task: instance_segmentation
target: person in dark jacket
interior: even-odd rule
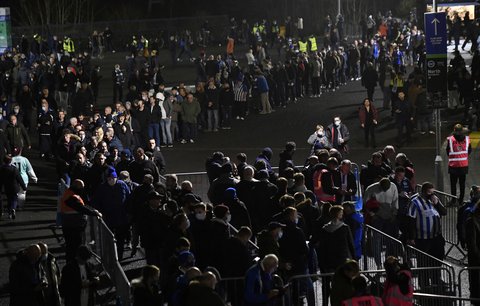
[[[410,103],[406,98],[404,92],[398,92],[398,98],[395,103],[395,118],[397,130],[397,143],[400,147],[402,145],[403,131],[404,127],[406,130],[406,140],[407,144],[411,142],[411,135],[413,118],[412,107]]]
[[[221,175],[211,183],[210,187],[208,191],[208,196],[213,205],[217,205],[222,203],[224,199],[224,195],[225,191],[229,188],[234,188],[239,181],[233,176],[232,171],[233,173],[233,168],[231,163],[227,163],[221,166]]]
[[[99,186],[107,182],[107,176],[109,167],[106,163],[106,156],[102,153],[99,152],[95,154],[93,165],[90,168],[87,174],[86,188],[87,192],[90,197],[94,196]]]
[[[347,145],[350,139],[350,134],[348,129],[346,125],[342,123],[340,116],[335,116],[332,123],[326,128],[325,134],[332,147],[337,150],[343,155],[348,153],[348,147]]]
[[[185,293],[185,306],[226,306],[225,301],[221,297],[215,290],[217,282],[217,278],[214,273],[210,272],[205,272],[190,283]]]
[[[59,291],[60,271],[57,261],[53,254],[48,251],[48,245],[44,243],[37,243],[41,250],[41,257],[39,262],[42,272],[42,278],[47,281],[47,285],[43,289],[43,295],[46,301],[45,305],[57,306],[61,305],[60,295]]]
[[[280,247],[278,241],[280,239],[283,237],[283,230],[287,225],[277,222],[270,222],[266,228],[257,234],[257,244],[259,248],[259,257],[262,258],[269,254],[272,254],[278,257],[280,256]]]
[[[480,265],[480,208],[478,202],[472,207],[472,213],[466,222],[466,233],[469,233],[466,236],[466,244],[468,252],[468,266],[473,267]],[[480,270],[469,270],[470,294],[470,298],[480,298]],[[480,302],[476,302],[471,305],[480,305]]]
[[[117,173],[114,168],[109,168],[107,171],[107,181],[99,186],[94,195],[92,201],[95,207],[101,212],[104,217],[105,223],[115,236],[117,249],[118,259],[121,260],[123,259],[124,244],[129,230],[129,225],[127,213],[127,201],[131,193],[130,189],[124,181],[118,179]]]
[[[304,232],[298,225],[299,216],[297,210],[292,207],[288,207],[284,210],[285,222],[286,226],[283,230],[283,235],[279,242],[280,259],[287,267],[286,272],[289,277],[296,275],[308,274],[308,259],[309,249],[306,242],[306,238]],[[313,286],[310,279],[300,279],[293,287],[293,296],[294,300],[298,300],[299,295],[306,292],[308,304],[311,305],[315,305]]]
[[[392,171],[386,164],[382,162],[382,154],[379,152],[374,152],[370,161],[368,161],[367,166],[362,168],[360,175],[360,182],[364,190],[369,186],[377,181],[381,177],[386,177],[390,175]]]
[[[372,148],[376,148],[375,135],[375,128],[378,123],[378,113],[375,107],[367,97],[363,102],[359,109],[359,113],[360,125],[364,129],[365,139],[365,147],[369,147],[370,142],[368,141],[371,139]]]
[[[233,226],[238,229],[242,227],[247,227],[251,228],[251,224],[250,217],[249,213],[244,203],[238,199],[235,187],[234,189],[231,187],[226,189],[224,193],[223,204],[229,207],[229,209],[232,215],[232,219],[230,223]]]
[[[139,229],[141,240],[141,244],[145,251],[145,255],[147,264],[159,266],[163,266],[166,261],[163,257],[163,251],[166,240],[166,235],[172,219],[161,209],[161,202],[164,197],[157,192],[153,191],[148,194],[147,201],[147,206],[140,217],[141,222],[139,222]]]
[[[266,306],[275,305],[278,301],[277,297],[279,296],[280,290],[274,287],[273,273],[277,270],[279,264],[279,260],[277,256],[273,254],[268,254],[258,263],[252,266],[247,272],[245,278],[244,306]]]
[[[156,143],[155,139],[151,138],[150,138],[148,142],[148,145],[144,152],[151,152],[153,155],[153,161],[155,164],[160,174],[165,174],[166,170],[166,164],[165,159],[159,147],[158,148],[158,143]]]
[[[222,117],[221,124],[222,129],[231,129],[232,109],[234,102],[234,93],[226,79],[219,94],[219,101],[220,109]],[[237,102],[240,103],[242,102]]]
[[[343,207],[335,205],[330,208],[329,212],[331,221],[324,225],[317,238],[313,238],[312,243],[317,246],[318,261],[321,273],[331,273],[333,272],[348,259],[353,258],[355,251],[351,231],[348,225],[341,221],[343,217]],[[327,278],[322,284],[322,288],[324,296],[324,305],[328,305],[328,298],[330,295],[330,284],[331,278]]]
[[[355,277],[358,277],[360,269],[358,264],[355,260],[347,259],[343,264],[336,269],[335,273],[332,279],[331,300],[331,306],[343,306],[342,301],[346,300],[352,297],[355,293],[352,281]]]
[[[41,105],[41,109],[39,113],[38,120],[39,145],[40,154],[41,158],[45,157],[49,158],[53,157],[52,146],[52,137],[54,132],[53,128],[54,118],[52,109],[50,109],[47,100],[42,99]]]
[[[133,296],[133,306],[155,306],[163,304],[163,299],[159,291],[158,284],[160,277],[160,269],[153,265],[148,265],[142,268],[142,275],[140,278],[132,280]]]
[[[160,174],[157,167],[153,161],[146,159],[145,152],[142,148],[137,148],[134,155],[135,159],[129,164],[127,169],[130,174],[132,181],[138,184],[141,183],[145,174],[152,174],[154,182],[158,182],[160,178]]]
[[[250,268],[253,262],[253,259],[250,252],[248,247],[249,241],[252,235],[251,229],[243,225],[236,234],[228,239],[226,243],[223,248],[224,252],[223,263],[220,272],[223,277],[243,277],[248,269]]]
[[[211,79],[205,92],[207,103],[207,128],[208,126],[207,132],[218,132],[219,120],[219,91],[215,85],[215,82]]]
[[[77,116],[82,113],[85,114],[90,114],[92,113],[92,109],[94,102],[94,97],[91,89],[89,88],[88,83],[84,82],[82,82],[81,87],[77,92],[73,100],[72,107],[72,114],[73,116]]]
[[[156,144],[160,144],[160,121],[162,117],[162,113],[160,108],[154,95],[149,98],[149,105],[147,105],[147,109],[149,114],[148,133],[148,136],[151,140],[151,138],[155,139]]]
[[[136,131],[136,132],[140,132],[139,136],[141,136],[139,140],[140,141],[139,145],[143,146],[146,142],[148,138],[148,131],[150,119],[150,113],[146,106],[145,107],[145,102],[142,100],[138,100],[138,108],[132,111],[132,117],[136,120],[139,125],[139,130]],[[136,130],[133,126],[133,120],[132,123],[132,127],[134,131]]]
[[[125,114],[122,113],[117,116],[117,121],[118,122],[114,123],[113,127],[115,134],[118,138],[122,144],[123,148],[126,149],[132,150],[134,146],[134,139],[132,131],[130,125],[125,122],[125,118],[126,118]]]
[[[75,260],[68,262],[62,269],[60,286],[59,287],[60,293],[64,300],[66,306],[77,306],[86,305],[91,306],[95,305],[95,288],[99,281],[98,277],[94,276],[93,268],[88,261],[91,257],[92,253],[88,247],[82,244],[77,250]]]
[[[9,123],[6,128],[5,131],[11,151],[15,148],[23,149],[25,147],[29,149],[31,148],[31,143],[27,131],[23,125],[23,124],[17,121],[17,116],[11,114],[9,118]]]
[[[221,152],[214,152],[211,157],[206,160],[205,166],[207,174],[209,181],[210,184],[222,174],[222,165],[224,161],[224,154]]]
[[[296,169],[293,160],[293,156],[295,152],[296,148],[296,146],[295,142],[291,141],[290,141],[286,143],[285,148],[280,154],[279,167],[279,176],[281,177],[285,177],[285,169],[288,168]]]
[[[10,302],[10,306],[43,306],[45,301],[42,295],[42,289],[47,286],[47,282],[41,278],[41,269],[38,264],[41,254],[40,247],[36,244],[32,244],[25,249],[18,252],[17,257],[10,266],[9,273]]]
[[[230,238],[230,234],[229,223],[231,220],[231,214],[227,206],[222,204],[216,206],[213,211],[214,213],[214,218],[210,222],[210,229],[209,233],[210,239],[210,246],[209,265],[216,267],[222,262],[222,253],[218,251],[218,247],[225,245],[226,241]]]
[[[373,65],[373,63],[369,62],[368,61],[365,71],[363,71],[362,77],[361,81],[363,86],[367,89],[367,96],[370,101],[373,101],[374,91],[378,81],[378,75]]]
[[[252,203],[251,207],[248,207],[254,232],[258,232],[263,229],[270,219],[272,215],[273,205],[273,197],[277,194],[278,190],[277,186],[273,184],[268,180],[269,176],[267,170],[259,170],[257,177],[259,181],[254,183],[251,193],[252,199]]]
[[[3,162],[4,164],[0,168],[0,191],[3,187],[4,192],[6,196],[10,219],[14,220],[16,217],[16,211],[18,198],[18,194],[21,189],[25,191],[27,190],[27,186],[20,175],[19,170],[12,163],[12,155],[5,155]]]

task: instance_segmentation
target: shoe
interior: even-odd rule
[[[229,130],[232,128],[230,127],[225,127],[222,129]]]
[[[172,148],[173,146],[173,144],[168,144],[167,146],[168,148]]]
[[[183,144],[186,144],[188,142],[184,139],[183,138],[180,142]]]
[[[431,135],[435,135],[435,132],[433,131],[429,131],[430,136]]]
[[[240,121],[241,119],[242,121],[246,119],[244,117],[240,117]]]
[[[161,144],[160,147],[161,148],[165,148],[167,146],[165,144]]]
[[[262,115],[267,114],[266,112],[262,111],[258,113]]]
[[[188,141],[193,144],[195,142],[193,141],[195,140],[191,139]]]

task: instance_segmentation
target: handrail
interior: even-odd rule
[[[453,270],[454,269],[452,265],[449,263],[441,260],[429,254],[414,247],[410,245],[407,245],[407,249],[411,249],[422,254],[423,255],[431,259],[449,267],[449,268]]]
[[[229,223],[226,224],[229,226],[230,230],[231,229],[236,233],[240,232],[239,231],[239,230]],[[257,250],[259,250],[258,244],[257,246],[253,241],[249,239],[248,241],[250,245],[254,247]]]
[[[458,199],[460,198],[456,196],[442,191],[436,190],[434,192],[441,195],[452,198]],[[416,187],[420,189],[421,189],[422,185],[421,184],[417,184]]]
[[[416,297],[435,298],[443,299],[447,300],[456,301],[472,301],[476,302],[480,301],[480,298],[467,298],[456,296],[450,296],[433,294],[421,293],[414,293],[416,292],[413,293],[414,297]]]

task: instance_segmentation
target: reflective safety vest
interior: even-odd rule
[[[256,34],[259,30],[257,26],[254,26],[252,29],[252,34]]]
[[[330,202],[334,202],[337,200],[336,199],[335,195],[331,195],[324,192],[322,185],[322,178],[323,174],[330,172],[326,169],[321,169],[323,170],[317,171],[315,172],[313,180],[314,190],[314,192],[316,196],[318,201]],[[331,178],[332,182],[331,181],[333,187],[334,182],[333,181],[333,177]]]
[[[75,194],[71,189],[66,189],[61,198],[60,205],[60,213],[65,215],[78,214],[80,213],[78,212],[66,204],[66,201],[71,197],[75,197],[82,206],[84,206],[85,205],[83,200],[80,196]]]
[[[414,292],[412,281],[412,273],[409,271],[400,271],[399,273],[406,274],[409,278],[409,290],[406,295],[402,294],[398,285],[387,280],[386,279],[382,298],[384,305],[393,306],[413,306],[413,290]]]
[[[373,296],[369,295],[371,296],[365,296],[355,297],[351,299],[347,300],[342,301],[342,306],[382,306],[384,305],[381,299],[377,297]]]
[[[316,38],[315,37],[311,37],[309,38],[310,46],[310,51],[313,52],[317,51],[318,49],[316,41]]]
[[[299,51],[302,52],[307,52],[307,43],[302,41],[298,41]]]
[[[279,33],[280,29],[279,31],[279,26],[277,25],[272,25],[271,32],[275,34]]]
[[[73,40],[70,38],[68,38],[64,40],[63,44],[63,48],[65,52],[71,53],[75,52],[75,49]]]
[[[266,29],[265,30],[265,26],[262,24],[263,25],[259,25],[258,29],[261,34],[264,34]]]
[[[456,139],[453,135],[448,137],[449,147],[450,147],[449,156],[449,167],[457,168],[462,167],[468,167],[468,150],[470,142],[469,137],[470,136],[466,136],[464,140],[460,142],[456,140]]]

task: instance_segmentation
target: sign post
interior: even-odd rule
[[[10,12],[10,8],[6,7],[0,7],[0,54],[3,54],[7,49],[11,49],[12,45],[11,33]]]
[[[426,72],[427,98],[432,107],[435,111],[436,133],[436,152],[435,165],[436,189],[444,191],[443,170],[443,160],[440,153],[442,140],[441,135],[441,122],[440,109],[447,107],[448,103],[447,88],[447,45],[446,14],[443,12],[437,13],[434,5],[434,13],[424,13],[424,20],[426,51]]]

